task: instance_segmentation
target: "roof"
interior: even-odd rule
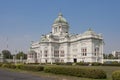
[[[55,19],[54,23],[67,23],[67,20],[63,17],[62,13],[59,13],[57,18]]]
[[[90,28],[85,32],[84,31],[83,35],[98,35]]]

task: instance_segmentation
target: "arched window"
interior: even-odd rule
[[[64,50],[61,50],[60,55],[60,57],[64,57]]]
[[[59,57],[59,50],[55,50],[54,53],[54,57]]]

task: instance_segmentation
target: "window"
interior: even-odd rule
[[[42,58],[42,51],[40,51],[40,55]]]
[[[55,26],[54,31],[57,32],[57,27],[56,28]]]
[[[48,55],[48,51],[46,49],[44,52],[45,55],[43,56],[47,57]]]
[[[30,58],[33,58],[33,54],[30,54]]]
[[[42,57],[42,54],[40,53],[39,52],[38,57]]]
[[[99,54],[99,48],[97,48],[99,47],[95,48],[94,53],[95,57],[96,56]]]
[[[45,50],[44,53],[47,53],[49,51]]]
[[[64,50],[61,50],[60,57],[64,57]]]
[[[32,58],[32,56],[33,55],[29,54],[29,58]]]
[[[59,52],[60,51],[56,50],[54,52],[54,57],[59,57]]]
[[[59,26],[59,30],[61,27],[62,26]]]
[[[63,58],[62,60],[61,58],[61,62],[64,62]]]
[[[87,49],[86,48],[82,48],[81,50],[82,56],[87,56]]]
[[[59,62],[59,59],[55,59],[55,62]]]
[[[46,58],[48,56],[46,52],[45,55]]]

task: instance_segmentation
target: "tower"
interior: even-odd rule
[[[67,32],[68,34],[69,30],[69,25],[65,18],[63,17],[62,13],[59,13],[58,17],[56,18],[52,26],[52,34],[55,35],[59,36],[62,35],[66,35]]]

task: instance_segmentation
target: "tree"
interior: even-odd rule
[[[114,59],[114,56],[111,54],[109,54],[108,57],[110,59]]]
[[[22,57],[22,59],[27,59],[27,54],[25,54],[25,53],[21,51],[16,54],[16,58],[19,59]]]
[[[11,52],[8,50],[3,50],[2,53],[5,59],[11,59],[12,57]]]
[[[105,54],[103,54],[103,58],[106,59],[107,59],[107,55]]]

